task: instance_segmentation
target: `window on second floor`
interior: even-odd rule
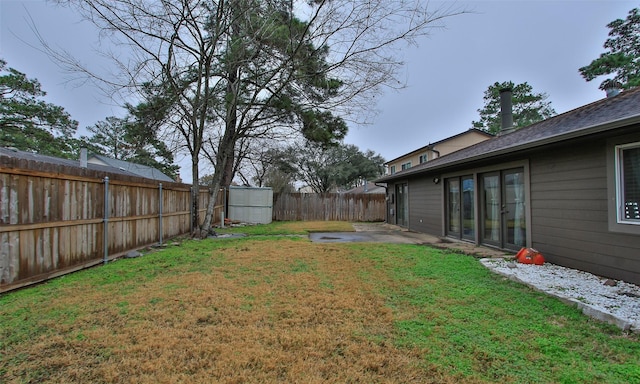
[[[396,172],[396,166],[394,165],[390,167],[390,174],[395,174]]]
[[[420,154],[419,161],[420,164],[425,163],[427,162],[428,158],[427,154],[426,153],[421,155]]]
[[[402,170],[405,170],[411,168],[411,162],[406,162],[401,165]]]

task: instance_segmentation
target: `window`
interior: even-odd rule
[[[425,163],[428,161],[427,155],[426,153],[421,155],[420,154],[419,161],[420,164]]]
[[[640,142],[616,146],[616,188],[617,222],[628,224],[640,224]]]
[[[401,165],[401,169],[404,170],[411,168],[411,162],[406,162],[408,163],[404,163]]]
[[[395,174],[396,172],[396,166],[394,165],[390,167],[390,174]]]

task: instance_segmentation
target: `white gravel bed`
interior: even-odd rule
[[[495,272],[530,286],[536,289],[578,306],[585,314],[603,321],[616,325],[624,330],[640,332],[640,287],[636,285],[617,280],[610,280],[585,272],[548,263],[541,266],[529,264],[522,264],[500,258],[486,258],[480,260],[483,265]],[[616,284],[610,287],[611,282]]]

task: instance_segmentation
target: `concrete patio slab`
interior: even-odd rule
[[[414,232],[409,231],[401,227],[384,223],[353,223],[354,232],[323,232],[311,233],[309,237],[311,241],[316,242],[334,243],[343,242],[369,242],[426,245],[480,257],[488,258],[497,257],[514,256],[515,252],[512,254],[499,250],[452,239]]]

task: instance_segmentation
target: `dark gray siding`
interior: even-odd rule
[[[426,233],[438,236],[442,235],[442,183],[434,184],[431,177],[411,178],[408,183],[409,191],[409,230],[417,232]]]
[[[557,147],[536,153],[530,157],[531,209],[532,222],[531,229],[532,246],[540,251],[549,262],[639,284],[640,282],[640,236],[610,232],[608,227],[606,139],[600,139],[591,141],[575,142],[571,146]]]

